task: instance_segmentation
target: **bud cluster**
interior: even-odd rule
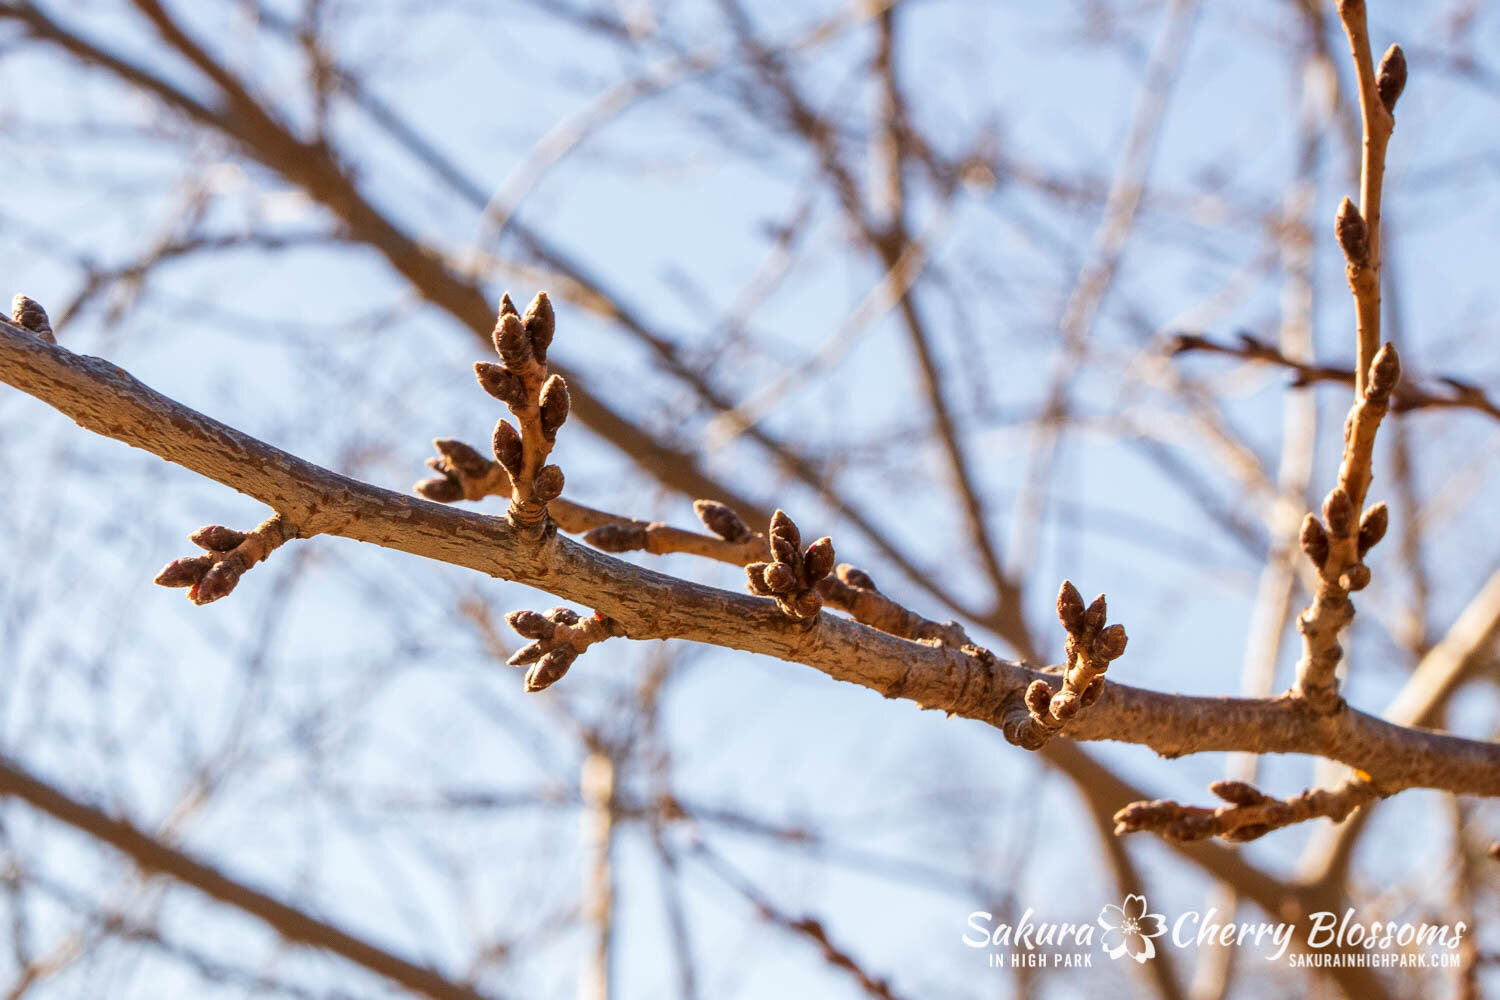
[[[803,549],[799,529],[785,512],[778,509],[771,519],[768,536],[773,561],[751,563],[745,566],[749,591],[758,595],[774,598],[783,612],[795,620],[813,619],[823,607],[823,598],[818,591],[819,581],[831,574],[835,564],[834,548],[830,538],[823,536]],[[700,515],[708,524],[708,519],[700,511]]]

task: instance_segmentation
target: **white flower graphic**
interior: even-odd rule
[[[1097,922],[1105,930],[1100,944],[1113,960],[1125,954],[1142,964],[1156,954],[1152,938],[1165,934],[1165,921],[1162,915],[1148,912],[1145,896],[1129,894],[1121,906],[1107,905],[1101,910]]]

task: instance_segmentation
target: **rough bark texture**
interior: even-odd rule
[[[50,404],[90,431],[127,442],[255,498],[279,512],[303,538],[327,533],[392,548],[527,584],[607,614],[633,639],[679,638],[764,654],[813,667],[834,678],[998,727],[1019,708],[1027,684],[1056,672],[1033,670],[970,647],[960,649],[906,640],[827,613],[801,623],[789,620],[771,600],[711,588],[629,564],[546,531],[539,540],[515,529],[504,519],[458,510],[349,479],[256,440],[151,390],[114,364],[51,345],[15,325],[0,321],[0,379]],[[1500,796],[1500,746],[1393,724],[1347,707],[1325,715],[1292,698],[1213,698],[1163,694],[1111,683],[1102,698],[1068,728],[1070,738],[1141,743],[1166,756],[1208,751],[1316,754],[1365,770],[1384,793],[1411,787],[1429,787],[1459,793]]]

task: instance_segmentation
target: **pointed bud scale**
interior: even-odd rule
[[[802,546],[800,533],[797,527],[790,517],[782,510],[778,509],[773,515],[770,524],[770,534],[773,540],[779,538],[786,539],[794,550],[800,550]]]
[[[1211,792],[1223,800],[1232,804],[1243,807],[1256,806],[1265,801],[1267,797],[1252,785],[1242,781],[1232,780],[1220,780],[1212,783],[1209,787]]]
[[[806,582],[810,585],[829,575],[835,565],[835,553],[830,537],[822,537],[811,544],[804,554],[804,571]]]
[[[534,641],[527,644],[515,652],[507,661],[508,665],[515,666],[524,666],[534,663],[546,653],[546,645],[541,641]]]
[[[502,294],[497,314],[497,322],[507,314],[520,316],[518,311],[508,292]]]
[[[1368,260],[1369,249],[1367,225],[1358,209],[1348,197],[1342,200],[1336,218],[1335,235],[1348,261],[1356,266],[1364,266]]]
[[[521,436],[508,421],[502,419],[497,422],[492,439],[492,447],[496,459],[505,470],[514,478],[520,475],[523,459],[523,448]]]
[[[527,334],[533,354],[538,361],[545,363],[548,348],[553,339],[555,324],[555,318],[553,308],[545,291],[540,291],[534,298],[528,307],[522,321],[523,328]]]
[[[474,367],[477,379],[482,388],[490,395],[513,409],[524,406],[526,402],[524,385],[520,377],[499,364],[481,361],[475,363]]]
[[[522,637],[540,640],[550,639],[556,629],[556,625],[540,613],[529,610],[520,610],[509,613],[506,617],[508,625]]]
[[[1101,593],[1093,601],[1086,610],[1085,621],[1087,629],[1096,631],[1102,628],[1107,618],[1107,606],[1105,594]]]
[[[1080,634],[1086,627],[1086,613],[1081,595],[1071,580],[1064,580],[1059,591],[1056,608],[1059,620],[1069,634]]]
[[[1377,92],[1382,104],[1388,112],[1392,112],[1406,85],[1408,74],[1407,62],[1402,49],[1397,45],[1392,45],[1386,52],[1379,65],[1377,73]]]
[[[1094,658],[1107,662],[1120,658],[1125,650],[1128,639],[1123,625],[1114,623],[1101,631],[1095,640],[1093,647]]]
[[[551,651],[541,658],[525,677],[525,690],[533,693],[541,691],[553,685],[565,675],[578,654],[572,648],[562,647]]]
[[[153,580],[155,584],[166,587],[188,587],[197,583],[213,564],[214,556],[202,555],[173,560],[162,569]]]
[[[1366,388],[1366,397],[1373,403],[1385,405],[1400,379],[1400,364],[1399,357],[1393,345],[1386,343],[1380,349],[1372,361]]]
[[[1351,499],[1342,487],[1335,487],[1325,498],[1323,506],[1324,519],[1331,535],[1338,537],[1347,536],[1353,528],[1354,513]]]
[[[504,365],[513,372],[518,373],[532,357],[529,340],[526,336],[519,317],[512,313],[502,315],[492,335],[494,346]]]
[[[1326,561],[1329,553],[1329,542],[1327,534],[1322,524],[1313,514],[1309,513],[1305,517],[1300,532],[1299,540],[1301,548],[1315,566],[1321,568]]]
[[[455,479],[443,476],[419,481],[413,485],[414,492],[428,500],[440,503],[451,503],[462,499],[464,494],[460,483]]]
[[[753,562],[745,566],[748,589],[756,595],[766,597],[772,596],[773,592],[764,583],[764,573],[770,564],[765,562]]]
[[[559,429],[567,418],[570,407],[570,398],[566,383],[560,375],[554,374],[547,379],[541,390],[539,399],[540,417],[543,434],[549,441],[554,440]]]
[[[199,547],[213,552],[226,552],[232,550],[245,541],[246,533],[232,529],[222,525],[207,525],[197,530],[190,536],[190,540]]]
[[[1375,545],[1379,543],[1385,535],[1388,527],[1389,515],[1387,506],[1383,501],[1370,507],[1362,517],[1358,537],[1358,552],[1361,558]]]
[[[753,533],[736,512],[724,505],[713,501],[700,499],[693,502],[694,513],[706,527],[715,534],[726,541],[734,543],[748,541]]]
[[[490,461],[478,453],[475,449],[463,442],[455,439],[442,438],[433,440],[434,448],[450,463],[452,468],[465,477],[480,478],[490,471]]]
[[[232,559],[215,563],[189,591],[189,599],[196,605],[202,605],[216,601],[228,595],[236,586],[243,572],[243,565]]]

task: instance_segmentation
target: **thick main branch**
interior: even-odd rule
[[[790,621],[767,599],[724,591],[641,568],[549,533],[540,542],[512,528],[507,521],[413,498],[342,476],[266,444],[161,395],[104,359],[74,354],[0,320],[0,379],[60,410],[88,430],[136,446],[262,501],[296,526],[299,535],[334,534],[430,558],[526,584],[608,614],[634,639],[677,638],[764,654],[813,667],[839,680],[999,727],[1021,704],[1026,685],[1044,674],[982,653],[908,641],[824,612],[810,628]],[[1074,739],[1122,741],[1146,745],[1167,756],[1207,751],[1316,754],[1363,769],[1386,791],[1428,786],[1457,793],[1500,796],[1500,745],[1395,725],[1349,708],[1324,716],[1288,699],[1206,698],[1164,694],[1112,683],[1098,702],[1067,731]]]

